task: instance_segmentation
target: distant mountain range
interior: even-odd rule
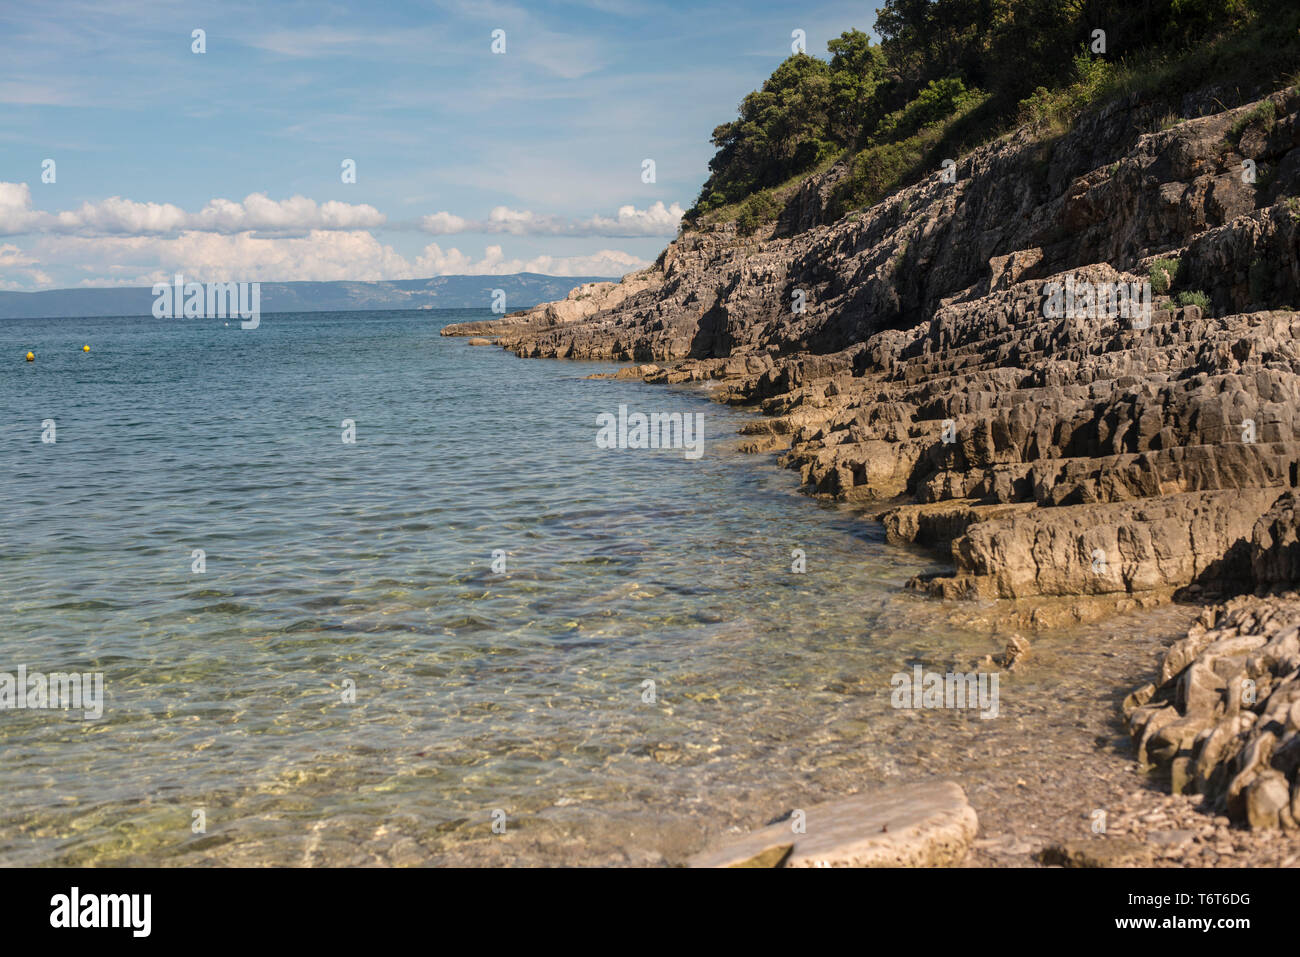
[[[260,304],[261,312],[359,311],[370,310],[440,308],[491,308],[494,289],[504,290],[506,311],[514,311],[541,303],[564,298],[571,289],[586,282],[608,281],[611,277],[559,277],[528,273],[506,275],[444,276],[425,279],[364,282],[352,281],[261,283]],[[26,292],[0,291],[0,318],[55,318],[151,315],[154,301],[152,288],[119,288],[84,288]],[[185,276],[186,281],[202,281],[197,277]]]

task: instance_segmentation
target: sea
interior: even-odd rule
[[[759,415],[714,400],[707,385],[650,386],[637,379],[591,378],[616,364],[530,360],[439,334],[444,324],[492,317],[482,310],[267,314],[253,331],[219,319],[75,318],[0,322],[0,673],[99,675],[101,714],[0,699],[0,865],[673,865],[715,840],[824,799],[912,778],[977,776],[1030,712],[1049,724],[1068,688],[1095,698],[1079,660],[1001,683],[1001,723],[968,710],[899,708],[891,696],[893,677],[1001,650],[1000,628],[955,625],[943,605],[903,587],[912,576],[944,570],[943,559],[886,543],[882,527],[859,509],[801,495],[798,475],[772,454],[743,454],[739,430]],[[701,415],[702,453],[598,444],[599,420],[630,412]]]

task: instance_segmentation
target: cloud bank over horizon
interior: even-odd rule
[[[436,236],[467,232],[541,236],[670,237],[675,235],[685,211],[676,201],[669,206],[659,201],[642,211],[630,204],[619,207],[613,219],[597,215],[583,220],[568,220],[562,217],[539,215],[527,210],[516,210],[503,206],[494,207],[486,220],[468,220],[444,211],[422,217],[419,228]]]
[[[844,0],[815,0],[799,8],[763,0],[739,8],[672,1],[652,5],[633,0],[540,0],[525,7],[514,0],[369,3],[353,0],[312,7],[198,0],[111,0],[103,4],[36,4],[0,9],[0,290],[28,290],[142,283],[177,269],[248,280],[282,281],[542,270],[557,275],[619,275],[652,262],[673,237],[708,173],[714,129],[791,53],[792,30],[806,33],[809,52],[870,17]]]
[[[626,251],[608,248],[571,256],[548,254],[509,256],[498,243],[486,245],[482,257],[430,242],[414,255],[403,255],[370,231],[385,228],[443,235],[474,233],[525,236],[672,236],[682,215],[680,205],[656,203],[644,211],[625,205],[611,218],[596,216],[576,222],[497,206],[484,221],[472,221],[441,211],[409,224],[393,223],[374,206],[330,201],[319,203],[300,195],[278,201],[256,192],[239,202],[215,197],[194,213],[172,204],[138,202],[116,196],[57,213],[34,208],[29,183],[0,182],[0,237],[33,236],[35,242],[24,248],[11,242],[0,244],[0,290],[31,291],[56,285],[48,268],[62,266],[95,273],[75,281],[75,286],[149,285],[179,271],[213,281],[367,281],[423,278],[444,275],[502,275],[525,271],[560,276],[620,276],[649,265],[649,261]]]

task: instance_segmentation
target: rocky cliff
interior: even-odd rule
[[[1288,89],[1238,109],[1216,112],[1214,90],[1185,100],[1183,122],[1159,122],[1159,110],[1135,97],[1085,117],[1064,136],[1022,128],[961,158],[949,183],[940,171],[871,208],[828,223],[829,196],[845,168],[836,167],[802,185],[774,224],[750,237],[723,223],[685,230],[650,268],[615,283],[582,285],[566,299],[492,322],[449,327],[444,334],[489,334],[521,356],[612,359],[640,363],[649,382],[717,379],[727,401],[758,404],[767,417],[753,425],[753,450],[779,449],[811,493],[873,504],[893,540],[923,544],[953,558],[954,574],[912,584],[943,597],[1104,597],[1103,608],[1162,600],[1180,589],[1193,596],[1238,591],[1256,584],[1246,544],[1256,522],[1299,477],[1300,313],[1300,187],[1300,94]],[[1142,284],[1154,279],[1150,313],[1048,307],[1051,288]]]

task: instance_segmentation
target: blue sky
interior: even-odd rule
[[[790,51],[792,30],[805,30],[808,51],[825,57],[825,42],[848,28],[871,29],[877,3],[653,3],[629,0],[523,4],[488,2],[52,2],[0,7],[0,289],[27,290],[84,285],[147,285],[181,270],[198,280],[396,279],[455,273],[535,271],[564,275],[617,275],[649,263],[672,236],[681,210],[691,206],[707,173],[710,134]],[[505,30],[505,53],[492,53],[493,30]],[[356,161],[356,183],[340,178],[345,159]],[[195,29],[205,30],[206,53],[192,52]],[[642,182],[643,160],[655,162],[655,183]],[[41,181],[46,159],[55,160],[53,184]]]

